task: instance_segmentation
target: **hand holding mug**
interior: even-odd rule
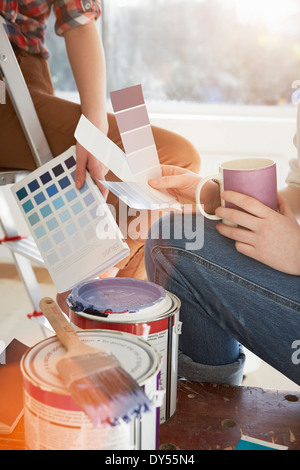
[[[217,224],[216,229],[222,235],[235,241],[235,246],[238,252],[267,265],[272,268],[285,273],[300,276],[300,227],[287,200],[286,200],[278,193],[278,210],[276,211],[254,198],[232,191],[225,191],[222,195],[226,203],[230,203],[238,208],[219,207],[216,211],[221,220],[224,218],[231,220],[231,225],[222,223]]]
[[[212,181],[218,182],[220,187],[220,195],[224,191],[234,191],[251,197],[256,199],[265,205],[276,211],[277,209],[277,182],[276,165],[273,160],[261,158],[249,158],[233,160],[221,164],[219,173],[215,175],[204,177],[198,185],[196,191],[196,202],[200,201],[202,188],[207,182]],[[204,209],[199,203],[199,211],[206,217],[213,220],[221,220],[221,218],[214,214],[208,214]],[[225,207],[233,207],[237,208],[233,203],[226,202],[221,198],[221,205]],[[232,226],[233,223],[225,220],[222,222]]]

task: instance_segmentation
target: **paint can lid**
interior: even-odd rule
[[[86,330],[77,332],[82,342],[96,348],[103,349],[111,352],[118,360],[123,368],[137,381],[140,386],[144,385],[148,378],[158,373],[161,368],[161,358],[157,350],[147,342],[140,338],[130,334],[122,332],[103,330]],[[66,394],[66,390],[64,385],[60,378],[56,368],[56,362],[66,353],[66,349],[61,343],[55,335],[42,341],[28,350],[23,357],[21,363],[21,369],[24,376],[36,385],[45,390]]]
[[[136,279],[126,278],[107,278],[88,281],[78,285],[73,289],[67,300],[67,304],[71,310],[78,313],[82,312],[93,317],[109,318],[109,321],[129,321],[143,319],[150,317],[154,317],[166,312],[170,307],[172,302],[165,289],[151,282]]]

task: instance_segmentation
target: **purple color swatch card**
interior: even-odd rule
[[[148,179],[161,177],[161,168],[141,85],[137,85],[111,92],[111,100],[124,148],[125,153],[111,141],[107,137],[82,115],[76,128],[75,135],[77,141],[111,170],[121,181],[120,182],[100,181],[105,186],[119,198],[129,206],[136,209],[143,209],[154,210],[160,208],[166,209],[171,208],[181,211],[181,205],[169,193],[151,188],[148,183]]]

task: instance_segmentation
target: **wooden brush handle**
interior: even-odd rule
[[[61,342],[68,350],[72,349],[77,346],[81,343],[79,339],[75,330],[67,320],[54,300],[48,297],[44,297],[46,298],[42,298],[39,304],[41,310],[48,320],[55,331],[58,338]]]

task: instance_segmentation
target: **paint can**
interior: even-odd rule
[[[160,423],[166,422],[176,411],[177,387],[178,352],[178,336],[181,332],[181,323],[179,319],[180,309],[180,302],[177,297],[163,288],[151,282],[128,278],[104,278],[85,282],[75,287],[67,299],[71,323],[78,329],[104,329],[127,332],[144,339],[156,348],[162,357],[161,384],[161,389],[165,390],[164,402],[160,410]]]
[[[67,351],[55,335],[42,341],[31,348],[25,353],[21,361],[21,370],[23,375],[25,439],[27,450],[157,450],[159,443],[159,407],[162,401],[162,393],[159,389],[161,358],[155,348],[141,338],[122,332],[86,330],[77,332],[82,342],[92,346],[111,351],[117,358],[123,367],[137,382],[144,390],[153,403],[151,410],[142,414],[140,418],[136,418],[128,423],[122,422],[115,426],[105,425],[95,428],[87,416],[76,404],[60,379],[56,370],[56,361]]]

